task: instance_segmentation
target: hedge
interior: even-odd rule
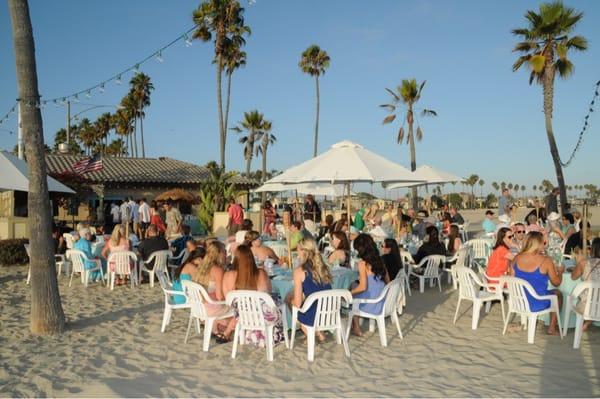
[[[30,241],[27,239],[11,239],[7,240],[0,240],[0,265],[6,266],[20,264],[25,264],[29,262],[29,259],[25,250],[24,245]]]

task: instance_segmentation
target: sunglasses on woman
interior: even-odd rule
[[[506,235],[505,238],[510,239],[514,238],[513,237],[512,233],[511,235]]]

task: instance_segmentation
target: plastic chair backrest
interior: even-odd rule
[[[72,271],[75,272],[83,272],[85,269],[84,263],[85,259],[86,258],[84,253],[83,252],[79,250],[70,249],[66,251],[66,254],[67,258],[71,260],[73,269]]]
[[[457,254],[457,259],[455,264],[456,266],[460,266],[467,267],[469,264],[469,249],[468,247],[463,245],[458,251]]]
[[[491,246],[488,240],[480,239],[474,239],[467,242],[467,243],[471,249],[471,253],[474,259],[488,259],[491,252]]]
[[[114,262],[114,269],[115,273],[120,274],[131,274],[130,260],[137,262],[137,257],[135,253],[130,251],[115,251],[111,252],[108,258],[108,263],[113,264]]]
[[[309,307],[316,302],[316,312],[314,322],[314,328],[318,330],[334,329],[340,326],[341,322],[341,317],[340,312],[342,304],[342,300],[344,300],[348,303],[352,303],[352,296],[348,290],[333,289],[331,290],[325,290],[313,293],[307,297],[303,306]]]
[[[191,313],[193,316],[202,320],[206,320],[208,316],[204,303],[207,301],[208,295],[205,289],[200,284],[187,280],[183,280],[182,283],[183,290],[188,302],[191,307]]]
[[[161,251],[156,251],[152,253],[147,261],[149,264],[152,260],[154,261],[153,265],[153,269],[156,274],[159,271],[167,271],[167,265],[168,259],[170,255],[170,250],[159,250]]]
[[[425,256],[426,262],[424,273],[423,272],[424,277],[438,277],[440,273],[439,271],[439,267],[442,266],[445,260],[445,257],[441,255],[430,255],[426,257]]]
[[[73,249],[74,239],[72,234],[68,233],[63,233],[63,237],[65,240],[66,245],[67,249]]]
[[[461,266],[456,266],[455,271],[457,275],[459,284],[458,283],[460,297],[474,299],[478,297],[477,293],[478,291],[474,282],[474,272],[469,268]]]
[[[156,270],[155,273],[159,281],[160,285],[163,290],[170,290],[172,289],[172,285],[169,281],[167,273],[165,270]]]
[[[389,315],[396,311],[398,304],[400,295],[402,290],[401,289],[402,280],[396,279],[387,284],[383,291],[387,290],[386,297],[384,304],[384,315]]]
[[[410,264],[414,264],[414,261],[411,254],[408,251],[404,250],[400,250],[401,259],[404,266],[405,265]]]
[[[504,276],[500,278],[500,285],[505,284],[508,291],[508,297],[509,309],[510,309],[519,313],[531,313],[528,299],[525,292],[535,293],[535,291],[528,281],[523,279],[511,276]]]
[[[250,330],[261,330],[266,327],[266,323],[263,312],[263,304],[272,308],[276,308],[275,304],[270,295],[263,292],[250,290],[235,290],[228,293],[226,297],[227,304],[231,306],[235,305],[238,315],[237,322],[241,329]]]
[[[30,248],[29,244],[24,244],[24,247],[28,257],[30,257]]]
[[[580,289],[584,289],[587,291],[586,296],[586,300],[583,317],[588,320],[593,320],[600,321],[600,282],[594,281],[586,281],[586,282],[579,284],[583,287]]]

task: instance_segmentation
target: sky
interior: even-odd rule
[[[512,0],[503,2],[446,0],[400,1],[257,0],[252,3],[242,0],[252,34],[247,41],[247,66],[233,75],[230,127],[243,118],[243,112],[258,109],[272,123],[277,142],[269,151],[268,168],[282,170],[311,158],[315,112],[315,81],[300,71],[298,64],[302,50],[316,43],[331,56],[331,65],[321,80],[321,113],[319,133],[319,153],[341,140],[351,140],[408,168],[410,162],[408,146],[396,144],[397,124],[381,125],[386,112],[378,106],[391,100],[384,88],[395,88],[406,77],[427,82],[419,105],[438,112],[436,118],[418,118],[425,135],[417,145],[417,165],[428,164],[463,177],[475,173],[485,180],[484,192],[491,190],[491,181],[506,181],[530,187],[544,179],[556,180],[545,133],[541,86],[528,86],[528,71],[511,72],[517,55],[511,51],[517,39],[510,29],[525,26],[524,11],[538,8],[539,1]],[[122,1],[30,0],[30,10],[34,32],[39,87],[42,98],[60,97],[90,87],[135,64],[194,25],[190,16],[200,1]],[[140,68],[151,77],[155,87],[144,123],[147,157],[166,156],[199,164],[219,159],[219,149],[215,69],[211,62],[214,52],[212,44],[196,41],[188,48],[182,41],[163,53],[164,63],[152,60]],[[576,73],[566,81],[557,80],[555,91],[554,130],[562,158],[567,158],[576,142],[600,73],[600,1],[565,1],[586,15],[575,31],[589,40],[589,51],[570,54]],[[17,93],[11,24],[6,1],[0,4],[0,118],[14,104]],[[600,184],[596,159],[600,144],[600,109],[595,109],[583,146],[573,164],[564,170],[567,184]],[[72,106],[72,115],[94,105],[109,105],[80,115],[92,119],[114,107],[126,93],[130,74],[123,76],[124,85],[107,84],[105,93],[95,93]],[[49,106],[43,109],[44,139],[51,146],[56,131],[66,125],[66,107]],[[235,133],[228,133],[226,167],[239,170],[244,169],[243,150]],[[0,127],[0,148],[12,149],[16,143],[16,120],[14,116]],[[253,169],[260,169],[260,159],[253,160]]]

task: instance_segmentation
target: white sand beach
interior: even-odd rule
[[[405,338],[401,341],[390,324],[387,328],[389,347],[381,348],[377,333],[366,333],[362,338],[350,337],[351,359],[347,358],[331,336],[325,344],[318,344],[314,364],[307,361],[305,344],[301,338],[292,352],[281,345],[276,348],[274,363],[267,362],[264,350],[243,345],[236,359],[231,359],[231,344],[220,345],[213,342],[209,353],[201,352],[201,337],[195,335],[186,346],[183,342],[188,314],[186,310],[175,312],[166,333],[160,333],[163,304],[162,292],[158,285],[152,289],[146,284],[140,288],[116,287],[113,292],[95,283],[85,290],[79,280],[69,289],[67,277],[59,279],[63,305],[68,321],[68,329],[63,335],[54,337],[36,337],[29,334],[28,315],[29,286],[25,284],[27,266],[0,267],[0,348],[0,396],[60,397],[235,396],[253,397],[270,396],[370,396],[493,396],[600,397],[600,331],[596,328],[584,334],[580,350],[573,349],[573,329],[565,339],[547,335],[539,324],[534,345],[527,344],[525,331],[502,334],[500,307],[495,305],[489,314],[481,316],[479,330],[471,331],[471,310],[463,303],[462,316],[455,325],[451,324],[458,295],[445,283],[443,293],[428,287],[423,295],[414,291],[400,320]]]

